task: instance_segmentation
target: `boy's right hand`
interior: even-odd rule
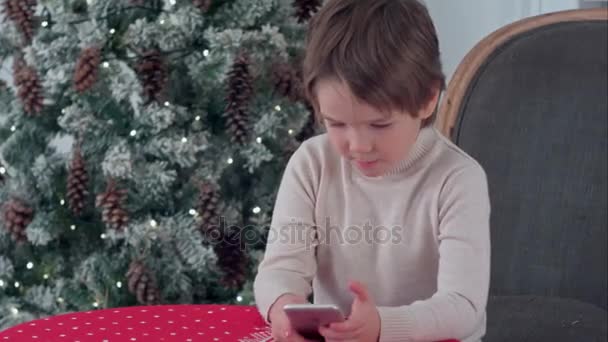
[[[269,318],[273,337],[276,342],[313,342],[315,341],[306,339],[300,335],[292,328],[288,317],[282,307],[287,304],[305,304],[309,302],[304,297],[292,294],[285,294],[280,296],[271,307],[269,313]]]

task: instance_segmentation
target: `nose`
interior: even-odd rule
[[[350,134],[349,141],[349,149],[351,153],[356,154],[363,154],[371,152],[373,149],[373,142],[372,138],[363,132],[357,132],[355,130]]]

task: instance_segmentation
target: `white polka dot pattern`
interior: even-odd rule
[[[203,305],[164,305],[166,306],[127,307],[67,314],[44,318],[34,321],[24,323],[0,332],[0,342],[56,341],[77,342],[81,341],[92,342],[127,342],[136,341],[191,342],[208,341],[267,342],[272,341],[270,330],[254,307],[249,306]]]

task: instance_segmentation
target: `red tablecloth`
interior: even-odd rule
[[[165,306],[139,306],[99,310],[54,316],[17,325],[0,333],[0,342],[52,342],[56,341],[67,342],[79,342],[165,341],[169,342],[176,341],[184,342],[191,341],[229,341],[254,342],[271,341],[270,331],[254,306],[191,305],[167,305]]]
[[[24,323],[0,332],[0,342],[130,342],[135,341],[198,342],[217,341],[262,342],[272,341],[269,327],[265,323],[254,306],[198,305],[164,305],[162,306],[138,306],[99,310],[59,315]]]

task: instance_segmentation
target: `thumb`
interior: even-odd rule
[[[354,281],[350,282],[349,287],[350,291],[355,295],[357,300],[364,302],[368,300],[369,298],[368,290],[366,286],[362,283],[358,281]]]

